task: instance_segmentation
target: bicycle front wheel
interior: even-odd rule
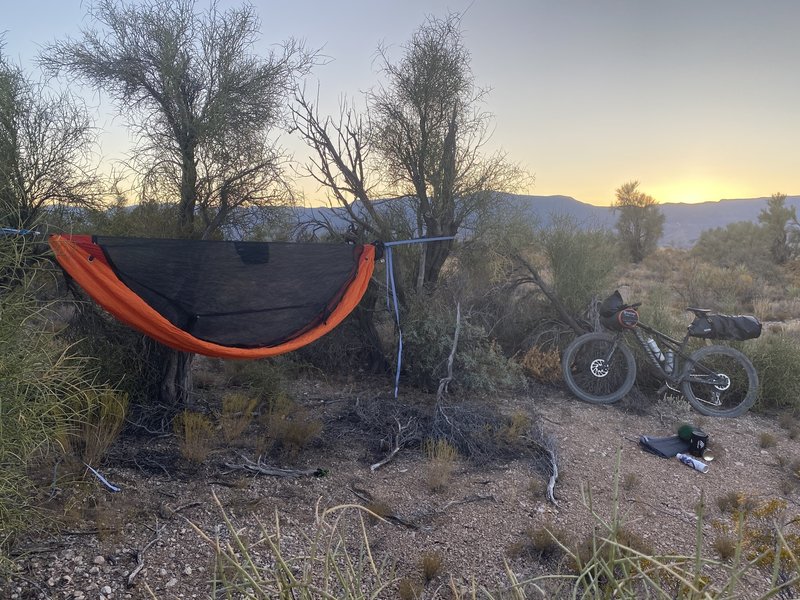
[[[690,404],[703,415],[722,417],[736,417],[746,412],[755,403],[758,387],[758,379],[756,371],[749,359],[741,352],[733,348],[725,346],[706,346],[691,354],[686,364],[682,378],[682,392]]]
[[[583,401],[599,404],[611,404],[624,397],[634,384],[636,373],[636,367],[633,354],[627,346],[618,343],[618,338],[604,333],[596,332],[582,335],[574,340],[565,350],[562,359],[562,370],[566,384],[572,393]]]

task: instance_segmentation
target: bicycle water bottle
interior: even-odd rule
[[[657,344],[655,340],[651,337],[646,340],[646,343],[652,353],[654,357],[659,363],[663,362],[665,358],[663,354]]]
[[[668,349],[664,353],[665,357],[664,364],[664,371],[668,374],[672,374],[674,367],[674,352]]]

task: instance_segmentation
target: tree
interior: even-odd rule
[[[161,201],[174,201],[177,207],[177,229],[182,236],[206,238],[215,234],[231,218],[236,208],[248,204],[269,204],[285,197],[288,186],[283,176],[284,161],[271,136],[285,115],[286,98],[295,86],[296,79],[310,67],[313,57],[294,41],[287,42],[280,51],[263,58],[251,52],[260,24],[251,5],[220,12],[214,2],[208,10],[198,12],[195,0],[148,0],[137,4],[114,0],[100,0],[89,12],[98,28],[83,30],[80,41],[66,40],[50,46],[43,55],[42,64],[54,73],[67,72],[112,96],[138,136],[138,146],[133,164],[142,178],[144,196],[158,195]]]
[[[111,95],[139,139],[133,165],[141,177],[143,198],[173,203],[176,209],[175,228],[179,236],[201,238],[217,236],[242,206],[271,204],[286,197],[287,188],[281,151],[272,140],[273,131],[284,121],[286,101],[298,77],[311,67],[313,56],[292,40],[264,59],[251,51],[261,25],[251,5],[220,12],[214,2],[207,10],[199,11],[194,0],[147,0],[135,4],[117,0],[101,0],[89,10],[95,27],[84,29],[80,39],[53,43],[42,55],[42,64],[56,74],[64,71]],[[163,361],[160,403],[174,406],[184,401],[190,388],[189,355],[168,351]]]
[[[100,189],[92,159],[94,139],[92,124],[83,106],[67,93],[51,93],[43,84],[30,81],[20,68],[10,63],[0,47],[0,223],[5,226],[24,229],[33,227],[40,219],[46,207],[56,205],[91,206],[99,199]]]
[[[616,227],[622,243],[630,254],[632,260],[637,263],[641,261],[655,249],[662,234],[665,217],[659,208],[654,198],[638,190],[639,181],[629,181],[616,190],[616,200],[612,205],[614,212],[620,212]]]
[[[786,205],[787,195],[780,193],[775,193],[767,201],[767,207],[761,210],[758,217],[758,221],[766,231],[771,256],[776,264],[784,264],[796,254],[797,246],[797,233],[791,229],[792,224],[797,225],[796,207]]]
[[[338,121],[320,117],[313,102],[301,95],[294,121],[301,134],[318,155],[308,171],[329,192],[332,203],[344,208],[355,227],[364,234],[385,238],[397,229],[398,217],[405,217],[405,229],[413,235],[432,237],[453,236],[498,200],[500,191],[512,191],[524,181],[524,175],[517,165],[510,163],[502,151],[488,156],[482,152],[488,139],[492,116],[480,108],[486,92],[476,87],[470,65],[471,58],[463,42],[460,15],[451,15],[444,19],[428,18],[403,48],[404,54],[397,63],[391,61],[385,48],[379,50],[385,82],[367,94],[367,110],[359,115],[351,105],[343,105]],[[436,285],[443,265],[453,246],[453,241],[423,244],[416,282],[429,287]],[[378,208],[374,201],[380,197],[397,199]]]

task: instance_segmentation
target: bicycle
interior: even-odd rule
[[[705,416],[736,417],[746,412],[755,403],[758,387],[757,372],[751,361],[738,349],[721,345],[706,345],[688,354],[687,346],[691,338],[720,339],[751,339],[761,334],[761,325],[755,317],[743,316],[712,315],[710,309],[691,307],[686,308],[696,316],[681,341],[640,322],[637,309],[642,303],[624,304],[618,291],[600,304],[600,320],[607,332],[597,331],[578,336],[565,350],[562,359],[563,376],[570,391],[582,401],[599,404],[611,404],[623,398],[635,384],[637,368],[633,352],[622,340],[631,333],[650,362],[665,382],[659,393],[669,389],[682,394],[692,406]]]

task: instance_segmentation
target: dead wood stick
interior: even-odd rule
[[[481,501],[489,501],[496,502],[496,498],[492,495],[487,495],[485,496],[476,494],[467,497],[460,500],[453,500],[448,502],[443,506],[435,512],[443,512],[452,507],[458,505]]]
[[[389,455],[380,461],[370,466],[370,471],[374,472],[392,460],[399,452],[409,439],[412,439],[416,431],[416,419],[410,418],[405,425],[401,424],[398,418],[395,417],[397,428],[397,433],[394,437],[394,446]]]
[[[558,504],[554,496],[554,489],[558,476],[558,470],[556,458],[554,452],[549,448],[545,447],[544,450],[548,455],[552,469],[550,478],[549,479],[547,487],[547,498],[554,506],[558,507]]]
[[[449,384],[453,379],[453,366],[460,330],[460,319],[461,315],[460,310],[460,302],[457,303],[456,324],[451,352],[450,352],[447,363],[447,376],[441,379],[439,385],[437,392],[437,402],[441,401],[443,397],[448,391]]]
[[[156,521],[156,534],[154,538],[144,546],[141,550],[137,550],[136,558],[137,562],[137,566],[130,573],[127,580],[127,587],[129,588],[135,586],[134,580],[139,573],[145,566],[144,557],[145,554],[150,547],[160,539],[160,531],[158,527],[158,523]]]
[[[229,469],[234,470],[241,470],[257,474],[280,477],[320,476],[324,474],[324,470],[320,468],[310,469],[288,469],[263,465],[261,462],[255,463],[244,458],[245,463],[241,464],[237,464],[225,462],[224,466]]]

